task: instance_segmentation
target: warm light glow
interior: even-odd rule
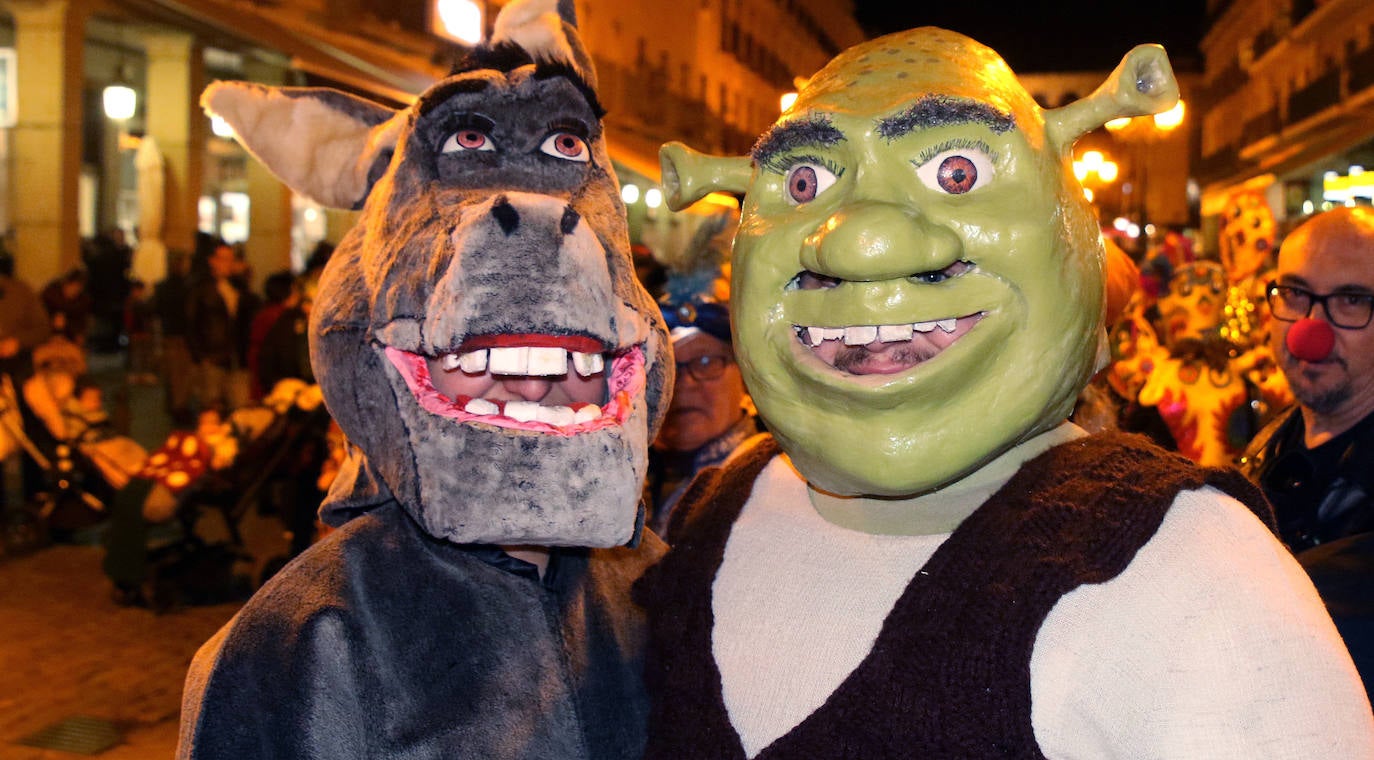
[[[1091,175],[1096,175],[1096,180],[1105,183],[1111,183],[1118,177],[1119,167],[1115,162],[1108,160],[1103,152],[1098,150],[1089,150],[1084,152],[1081,158],[1072,162],[1073,173],[1080,183],[1087,181]]]
[[[623,202],[627,204],[634,204],[640,199],[640,188],[633,183],[622,186],[621,195]]]
[[[1365,170],[1363,166],[1359,165],[1350,165],[1348,169],[1348,175],[1353,176],[1357,176],[1363,174]]]
[[[1083,190],[1083,194],[1087,201],[1092,202],[1094,199],[1094,193],[1090,188],[1084,187]]]
[[[1105,125],[1107,129],[1113,132],[1116,132],[1121,130],[1128,126],[1131,120],[1128,116],[1107,121]]]
[[[1129,223],[1125,231],[1128,236],[1132,238],[1139,238],[1141,230],[1138,224],[1133,223]]]
[[[1113,227],[1118,231],[1124,232],[1128,229],[1130,222],[1126,217],[1118,217],[1113,220]]]
[[[651,209],[656,209],[662,204],[662,193],[660,189],[656,187],[652,187],[647,190],[644,195],[645,204]]]
[[[1185,114],[1185,108],[1184,101],[1180,99],[1171,109],[1162,113],[1155,114],[1153,118],[1156,127],[1164,131],[1170,131],[1181,125],[1184,120]]]
[[[219,137],[228,139],[234,137],[234,131],[227,121],[217,115],[211,116],[211,130],[214,135]]]
[[[784,112],[788,111],[796,101],[799,93],[793,92],[789,92],[782,95],[780,99],[780,110]]]
[[[481,5],[473,0],[434,0],[432,8],[432,30],[443,36],[471,45],[481,42],[483,26]]]
[[[112,120],[121,121],[131,118],[136,113],[137,99],[137,94],[131,87],[121,84],[113,84],[106,87],[103,92],[103,106],[106,116]]]

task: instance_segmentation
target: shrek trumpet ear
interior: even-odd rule
[[[679,142],[672,142],[660,147],[661,184],[668,207],[677,212],[713,192],[743,193],[747,189],[751,171],[751,160],[746,157],[724,157],[710,156],[696,151]]]
[[[1105,82],[1089,96],[1063,107],[1047,111],[1045,115],[1047,133],[1051,143],[1061,150],[1066,150],[1081,136],[1115,118],[1140,116],[1162,112],[1174,106],[1179,96],[1178,85],[1164,48],[1158,45],[1138,45],[1131,50]]]

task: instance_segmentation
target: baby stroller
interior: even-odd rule
[[[174,522],[180,526],[180,539],[150,551],[148,580],[142,586],[144,601],[157,610],[181,604],[202,604],[243,599],[274,572],[310,544],[314,536],[314,519],[322,494],[313,486],[325,451],[324,434],[330,421],[317,386],[297,380],[282,380],[262,403],[235,410],[223,419],[217,412],[203,412],[195,431],[175,431],[161,448],[151,454],[139,476],[152,484],[142,509],[149,522]],[[250,578],[236,571],[236,565],[254,562],[239,526],[254,508],[259,514],[279,516],[293,537],[287,555],[268,557],[258,578]],[[227,537],[219,542],[206,540],[196,526],[209,514],[217,515]]]
[[[32,496],[24,511],[26,522],[11,518],[11,526],[27,525],[29,543],[72,537],[107,520],[112,499],[142,465],[146,451],[132,439],[112,433],[99,388],[85,381],[85,358],[78,346],[58,337],[34,350],[34,374],[17,386],[10,376],[0,377],[0,455],[6,457],[21,450],[33,465],[27,476],[40,482],[26,484]]]

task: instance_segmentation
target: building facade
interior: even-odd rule
[[[1365,175],[1365,166],[1374,169],[1374,4],[1366,0],[1208,0],[1208,30],[1200,43],[1205,62],[1202,96],[1201,150],[1197,171],[1201,185],[1203,220],[1213,223],[1237,193],[1261,192],[1283,230],[1305,215],[1338,204],[1369,203],[1374,196],[1374,174]]]
[[[198,230],[242,243],[257,279],[301,262],[315,240],[336,240],[351,223],[351,214],[322,209],[292,194],[203,115],[197,97],[215,79],[239,79],[275,85],[330,86],[401,107],[445,73],[466,48],[434,31],[435,0],[0,0],[0,228],[21,277],[38,286],[80,263],[81,240],[118,227],[139,241],[133,269],[140,278],[156,282],[166,270],[166,251],[191,250]],[[744,154],[757,134],[777,117],[780,96],[840,50],[864,39],[849,2],[818,0],[702,0],[680,3],[621,0],[576,0],[581,32],[599,70],[610,152],[623,182],[645,190],[630,207],[632,232],[670,245],[690,234],[691,218],[650,206],[658,177],[657,150],[663,142],[680,139],[704,151]],[[138,99],[132,116],[108,117],[102,97],[110,85],[127,85]],[[505,0],[482,0],[486,30]]]

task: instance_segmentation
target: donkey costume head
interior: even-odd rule
[[[611,546],[634,540],[648,442],[661,419],[673,364],[666,360],[666,332],[656,306],[634,277],[624,212],[603,138],[594,72],[575,32],[571,0],[517,0],[503,9],[491,44],[478,49],[409,107],[398,112],[336,91],[217,82],[202,97],[207,110],[228,120],[245,146],[293,189],[329,206],[362,208],[361,221],[342,239],[323,276],[311,320],[311,357],[330,411],[357,449],[332,489],[322,515],[334,524],[393,497],[432,535],[463,543]]]

